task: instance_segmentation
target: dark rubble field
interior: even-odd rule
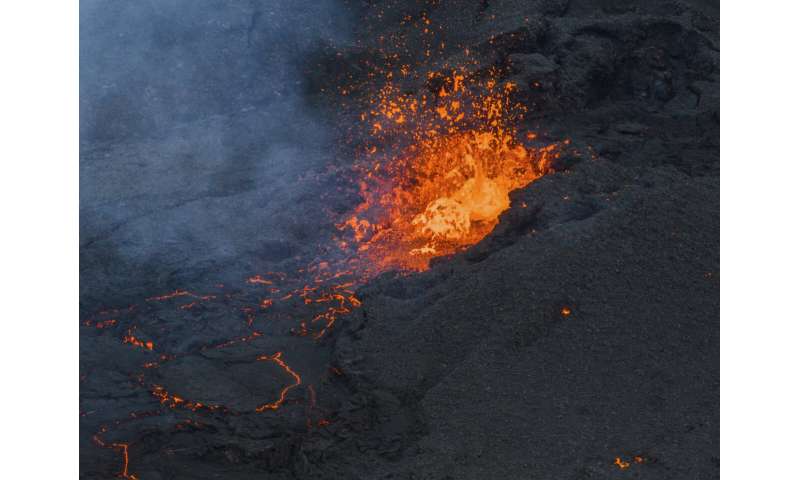
[[[81,11],[80,478],[191,479],[719,479],[719,6],[717,2],[640,0],[311,2],[209,2],[201,8],[187,0],[142,5],[125,0],[83,1]],[[511,194],[512,205],[489,236],[460,254],[434,259],[426,272],[407,274],[389,271],[353,287],[355,299],[317,341],[300,324],[321,311],[297,295],[327,251],[319,249],[336,231],[329,212],[344,213],[359,201],[345,175],[356,139],[344,137],[357,113],[358,91],[344,98],[334,94],[347,81],[367,81],[363,61],[375,57],[379,37],[415,38],[414,23],[400,20],[422,16],[441,28],[444,58],[456,62],[463,46],[475,52],[476,70],[502,64],[505,77],[523,86],[514,95],[530,107],[520,126],[552,139],[565,139],[593,154],[560,157],[554,172]],[[296,296],[259,310],[267,288]],[[410,92],[430,87],[421,81],[404,85]],[[410,40],[411,57],[423,51]]]

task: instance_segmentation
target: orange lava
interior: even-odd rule
[[[172,394],[168,392],[160,385],[153,385],[151,392],[152,395],[159,399],[161,404],[165,404],[170,408],[185,408],[194,411],[203,410],[212,411],[225,410],[224,406],[216,405],[210,405],[197,402],[189,401],[177,395]]]
[[[285,387],[281,390],[279,398],[274,402],[261,405],[256,408],[256,412],[260,413],[267,409],[276,410],[283,404],[289,391],[294,388],[302,384],[302,380],[299,374],[298,374],[287,365],[281,358],[283,352],[278,352],[271,356],[263,355],[258,357],[257,360],[264,361],[272,361],[279,365],[282,369],[294,379],[295,382]]]
[[[150,393],[159,400],[160,403],[172,409],[181,408],[187,409],[193,411],[200,411],[237,413],[222,405],[211,405],[189,400],[168,391],[162,386],[157,384],[151,386]],[[282,352],[279,351],[272,355],[261,355],[256,358],[257,361],[270,361],[274,362],[293,379],[293,383],[286,386],[281,389],[278,399],[274,401],[257,406],[255,410],[258,414],[268,410],[277,410],[284,403],[289,392],[290,391],[302,384],[301,376],[286,363],[282,358]]]
[[[150,341],[141,340],[134,335],[135,328],[128,329],[128,334],[123,337],[123,344],[129,344],[136,347],[141,348],[152,351],[154,347],[154,342]]]
[[[109,319],[107,320],[98,321],[94,322],[90,320],[86,320],[84,323],[85,326],[89,327],[93,326],[98,329],[110,328],[117,324],[117,319]]]
[[[114,443],[111,447],[122,449],[123,455],[123,469],[120,475],[123,478],[133,480],[137,480],[138,477],[128,472],[129,461],[128,448],[128,444],[122,443]]]
[[[252,331],[249,335],[231,339],[226,341],[222,343],[212,345],[208,345],[201,347],[201,350],[205,350],[209,348],[216,348],[214,349],[225,348],[234,345],[238,343],[246,343],[256,339],[264,335],[262,332],[256,331]]]
[[[179,289],[164,295],[150,297],[145,300],[148,301],[164,301],[180,297],[188,297],[197,299],[202,301],[211,300],[217,297],[213,295],[201,295],[190,292],[186,290],[181,290]]]
[[[272,285],[273,283],[271,280],[265,279],[260,275],[256,275],[249,278],[248,277],[247,283],[252,284],[257,284]]]
[[[114,443],[108,444],[100,437],[108,431],[107,426],[102,426],[99,432],[93,435],[92,440],[95,444],[102,448],[121,449],[123,456],[123,461],[122,470],[118,475],[119,477],[131,480],[138,480],[137,476],[129,473],[129,464],[128,443]]]
[[[357,164],[361,202],[338,226],[348,237],[340,244],[366,258],[373,271],[399,270],[425,270],[431,258],[455,253],[480,241],[497,225],[499,215],[510,207],[509,193],[532,182],[548,172],[551,161],[559,156],[561,144],[527,146],[520,142],[516,124],[527,108],[510,100],[516,87],[512,82],[502,83],[495,79],[499,72],[492,72],[489,79],[473,77],[455,69],[450,76],[429,75],[429,82],[441,84],[435,93],[406,94],[389,82],[371,102],[371,107],[361,118],[370,130],[372,145],[367,147],[363,160]]]

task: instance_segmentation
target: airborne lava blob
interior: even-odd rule
[[[439,85],[423,94],[406,94],[388,78],[388,82],[371,101],[371,108],[360,117],[370,130],[371,144],[356,166],[360,178],[359,189],[362,201],[338,227],[350,236],[341,245],[365,257],[373,270],[426,270],[430,258],[454,253],[480,241],[497,225],[499,215],[510,207],[509,192],[524,186],[546,174],[552,160],[560,154],[560,144],[526,146],[519,140],[520,133],[516,126],[527,108],[511,99],[516,86],[513,82],[499,82],[500,72],[491,69],[483,78],[455,69],[448,75],[428,74],[428,85]],[[530,132],[528,139],[533,140],[536,136]]]

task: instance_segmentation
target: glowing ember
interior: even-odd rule
[[[394,268],[405,270],[425,270],[431,257],[454,253],[483,239],[497,225],[499,215],[510,207],[509,192],[526,185],[548,172],[551,160],[558,157],[560,145],[526,146],[519,141],[516,124],[526,108],[510,99],[516,85],[495,81],[500,72],[491,71],[489,79],[471,78],[461,71],[454,71],[450,76],[428,75],[429,84],[439,84],[434,93],[406,94],[390,82],[382,89],[369,110],[360,117],[370,127],[371,143],[357,167],[361,178],[359,186],[362,201],[339,227],[352,237],[342,245],[368,258],[373,268],[378,271]],[[377,145],[387,152],[379,154]]]
[[[146,341],[136,337],[134,334],[135,327],[133,327],[128,330],[128,334],[123,337],[123,343],[132,345],[136,347],[141,348],[152,351],[154,347],[154,343],[148,340]]]

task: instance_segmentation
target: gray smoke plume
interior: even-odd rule
[[[176,287],[187,281],[226,281],[213,275],[233,276],[296,260],[304,248],[318,240],[325,217],[316,187],[304,179],[330,160],[335,130],[307,100],[309,58],[321,48],[348,43],[349,17],[343,5],[333,0],[294,1],[86,0],[81,2],[80,41],[81,298],[84,303],[107,302],[109,295],[139,295],[139,285],[156,290]]]

